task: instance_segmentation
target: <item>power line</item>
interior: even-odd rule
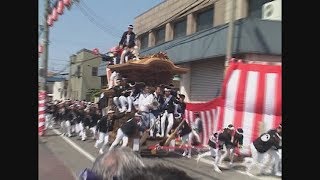
[[[88,6],[85,2],[86,1],[82,0],[81,3],[84,8],[90,13],[94,16],[103,21],[103,22],[106,21],[105,19],[100,16],[99,16],[89,7]],[[115,30],[117,32],[121,32],[119,33],[123,32],[115,27],[111,27],[111,29]],[[108,21],[107,23],[109,23]]]
[[[95,16],[96,17],[104,22],[105,20],[97,15],[96,14],[93,10],[86,5],[84,1],[81,1],[83,2],[79,5],[90,15],[91,15],[91,16],[97,23],[101,24],[104,28],[117,34],[121,35],[121,31],[119,30],[114,27],[110,27],[107,25],[102,25],[104,24],[97,22],[99,21],[92,16]]]
[[[97,58],[102,57],[102,55],[100,54],[92,58],[90,58],[83,60],[75,62],[74,62],[67,64],[65,68],[62,68],[64,69],[54,74],[54,75],[52,76],[57,75],[64,71],[69,67],[71,66],[69,65],[73,65],[77,64],[81,65],[85,62],[96,59]]]
[[[100,44],[105,44],[105,42],[93,42],[95,41],[87,42],[81,41],[67,40],[55,39],[51,39],[54,40],[50,42],[55,43],[63,42],[64,44],[68,43],[69,44],[78,44],[76,45],[85,44],[91,43]]]
[[[80,6],[86,11],[89,16],[91,16],[91,17],[95,22],[99,24],[105,29],[112,32],[113,33],[118,37],[123,34],[120,33],[120,31],[117,31],[116,28],[112,27],[110,27],[107,25],[105,25],[101,23],[99,23],[99,21],[94,18],[90,13],[90,10],[89,10],[84,6],[85,5],[81,3]]]
[[[87,11],[79,4],[81,3],[76,3],[77,7],[79,7],[81,13],[88,18],[90,22],[91,22],[95,25],[100,29],[104,31],[106,33],[113,36],[118,38],[122,36],[120,35],[115,33],[105,27],[97,22],[96,21],[93,17],[91,17]]]
[[[69,63],[66,67],[61,70],[57,72],[52,74],[52,76],[58,75],[66,70],[68,69],[66,68],[70,67],[70,65]]]
[[[54,43],[50,43],[51,48],[52,46],[56,47],[57,50],[58,48],[63,51],[67,54],[72,54],[74,53],[68,50],[70,49],[62,48],[60,47],[62,46],[56,46],[58,45]]]
[[[68,64],[55,63],[56,62],[51,62],[49,63],[53,66],[66,66]]]
[[[96,20],[87,13],[89,12],[85,12],[87,11],[80,5],[78,3],[77,5],[79,8],[81,13],[88,18],[90,22],[91,22],[95,25],[100,29],[107,33],[107,34],[111,35],[115,37],[120,37],[117,35],[113,33],[115,32],[112,32],[104,28],[103,25],[102,25],[95,21]]]
[[[70,60],[56,58],[51,58],[48,60],[61,61],[68,62]]]

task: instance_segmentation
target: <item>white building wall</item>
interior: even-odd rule
[[[63,87],[64,89],[64,81],[60,81],[62,82],[54,82],[53,87],[53,100],[60,100],[65,99],[64,94],[63,90],[64,91]]]

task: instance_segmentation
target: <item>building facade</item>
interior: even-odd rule
[[[106,69],[107,63],[106,61],[102,61],[98,68],[98,76],[100,77],[101,81],[101,89],[107,89],[108,87],[108,82],[106,73]]]
[[[226,50],[227,44],[228,25],[231,15],[231,11],[230,0],[166,0],[136,17],[134,24],[134,31],[137,35],[137,43],[140,48],[140,55],[146,55],[156,53],[160,51],[166,52],[171,60],[176,64],[190,69],[189,73],[182,75],[178,78],[181,93],[186,94],[186,101],[191,102],[199,102],[208,101],[216,97],[220,94],[221,84],[224,78]],[[276,62],[281,62],[282,47],[281,42],[281,0],[235,0],[235,14],[232,57],[253,61]],[[271,4],[274,8],[273,14],[269,12],[267,5]]]
[[[60,100],[65,98],[66,96],[67,87],[63,85],[68,83],[67,82],[65,78],[63,77],[49,75],[47,78],[47,95],[51,97],[51,99],[56,100]]]
[[[88,93],[90,89],[100,89],[101,87],[101,81],[99,76],[98,75],[98,67],[101,62],[102,58],[101,57],[96,55],[91,51],[86,49],[82,49],[75,54],[70,57],[70,67],[67,97],[70,99],[75,100],[84,100],[91,101],[91,95],[89,94]]]
[[[62,100],[66,99],[67,95],[67,87],[68,81],[66,80],[61,80],[63,81],[58,81],[54,82],[53,87],[52,99],[55,100]]]

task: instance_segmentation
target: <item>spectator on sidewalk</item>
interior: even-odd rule
[[[130,171],[128,171],[122,176],[117,179],[119,180],[195,180],[184,171],[175,167],[166,165],[161,163],[158,163],[153,165],[144,167],[137,168]]]
[[[95,179],[98,180],[161,180],[181,180],[179,179],[188,180],[193,180],[194,178],[190,177],[186,172],[175,167],[170,166],[160,163],[154,164],[150,166],[145,166],[140,157],[135,154],[130,148],[124,147],[116,148],[112,150],[105,153],[97,158],[94,163],[92,169],[85,169],[81,174],[79,178],[81,180]]]
[[[96,158],[96,159],[93,165],[92,169],[85,169],[81,174],[79,178],[81,180],[92,179],[111,180],[118,179],[122,179],[119,177],[124,177],[128,175],[128,172],[132,172],[136,169],[142,167],[144,167],[144,164],[140,158],[129,148],[125,147],[120,147],[122,148],[116,148],[107,152]]]

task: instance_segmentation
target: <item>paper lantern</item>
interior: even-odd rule
[[[53,16],[51,16],[54,21],[57,21],[58,19],[58,15],[57,8],[53,8],[52,13],[51,15]]]
[[[64,5],[69,6],[71,5],[71,0],[63,0]]]
[[[58,3],[57,9],[57,13],[61,15],[62,13],[63,15],[64,8],[64,4],[62,0],[60,0]]]
[[[99,49],[95,48],[94,47],[93,52],[96,56],[97,55],[99,54]]]
[[[116,47],[112,47],[110,50],[110,52],[117,52],[119,48],[118,46],[114,46]]]
[[[47,24],[51,27],[53,24],[53,20],[51,15],[50,14],[48,15]]]
[[[38,52],[39,54],[43,52],[43,45],[39,45],[38,48]]]

